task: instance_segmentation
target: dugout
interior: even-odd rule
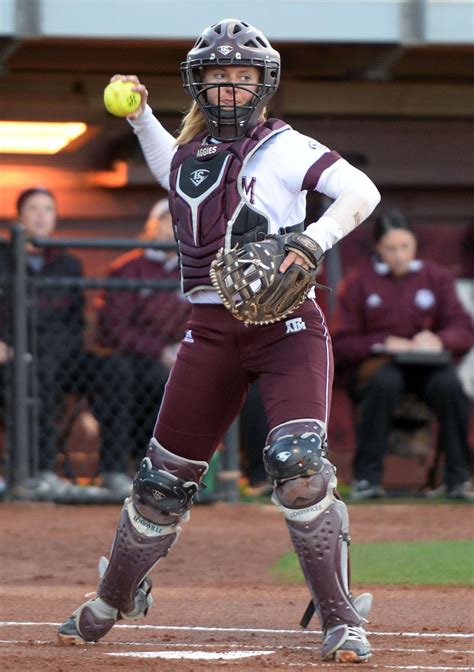
[[[367,172],[381,190],[384,208],[400,207],[411,220],[419,236],[422,254],[446,264],[459,279],[472,279],[473,258],[474,162],[472,119],[474,113],[472,4],[464,1],[400,0],[373,2],[273,0],[271,13],[267,2],[244,2],[239,4],[239,14],[265,31],[283,57],[283,82],[270,112],[340,152]],[[201,27],[217,19],[215,3],[203,1],[195,8],[179,0],[175,3],[116,0],[88,0],[65,3],[58,0],[1,0],[0,5],[0,77],[3,93],[0,121],[80,121],[88,125],[86,133],[57,154],[11,154],[0,149],[0,236],[6,237],[13,220],[16,195],[26,186],[45,183],[57,194],[61,221],[60,236],[82,239],[136,237],[151,205],[163,194],[150,175],[131,130],[124,121],[108,116],[103,109],[102,90],[113,72],[136,72],[149,87],[151,104],[169,131],[177,129],[180,112],[189,102],[180,85],[178,66]],[[361,261],[370,246],[369,221],[341,243],[330,264],[332,279]],[[88,277],[101,276],[116,252],[105,249],[79,250]],[[326,204],[315,195],[308,199],[309,218]],[[221,16],[235,13],[235,4],[223,1],[218,7]],[[327,312],[331,311],[331,297],[323,297]]]

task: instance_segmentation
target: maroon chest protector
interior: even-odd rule
[[[250,130],[246,136],[230,143],[206,144],[207,132],[203,132],[190,142],[177,149],[171,165],[169,201],[180,256],[183,293],[188,293],[200,288],[207,288],[212,286],[209,276],[210,265],[220,247],[230,248],[235,245],[260,239],[268,233],[268,222],[265,216],[252,208],[242,187],[242,180],[248,160],[258,148],[272,136],[289,128],[282,120],[271,119]]]

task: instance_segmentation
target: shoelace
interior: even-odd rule
[[[348,626],[349,634],[349,639],[355,640],[361,643],[361,644],[365,644],[366,640],[364,632],[361,628],[353,626]]]

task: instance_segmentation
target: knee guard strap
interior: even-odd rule
[[[336,497],[335,490],[337,483],[335,469],[326,457],[324,427],[319,422],[304,423],[304,433],[300,432],[303,421],[297,421],[278,428],[278,433],[271,432],[269,436],[270,442],[265,449],[265,465],[274,486],[273,500],[284,514],[291,538],[307,584],[320,617],[323,630],[342,623],[357,626],[361,626],[362,620],[352,602],[348,582],[348,546],[350,542],[348,516],[345,504]]]
[[[161,558],[165,557],[177,539],[181,530],[178,524],[188,519],[192,501],[192,495],[197,491],[200,480],[207,468],[207,463],[193,461],[174,455],[161,446],[156,440],[152,441],[144,461],[145,467],[141,469],[134,481],[134,495],[125,501],[112,547],[109,564],[100,582],[97,593],[100,598],[123,614],[128,615],[136,611],[136,596],[147,574]]]

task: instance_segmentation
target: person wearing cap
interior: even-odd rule
[[[441,353],[449,350],[455,361],[472,347],[473,335],[470,319],[456,293],[454,279],[448,270],[433,261],[417,258],[417,238],[407,218],[398,210],[394,209],[380,215],[374,223],[374,254],[363,266],[345,277],[338,289],[338,298],[332,326],[333,346],[336,364],[341,369],[345,369],[352,395],[357,404],[356,445],[353,467],[352,499],[359,500],[384,496],[382,483],[384,460],[393,414],[403,392],[413,392],[420,396],[431,409],[439,423],[439,444],[445,459],[443,485],[439,493],[444,492],[451,498],[467,498],[471,496],[468,426],[469,403],[454,366],[443,359],[431,365],[408,365],[396,355],[400,353]]]

